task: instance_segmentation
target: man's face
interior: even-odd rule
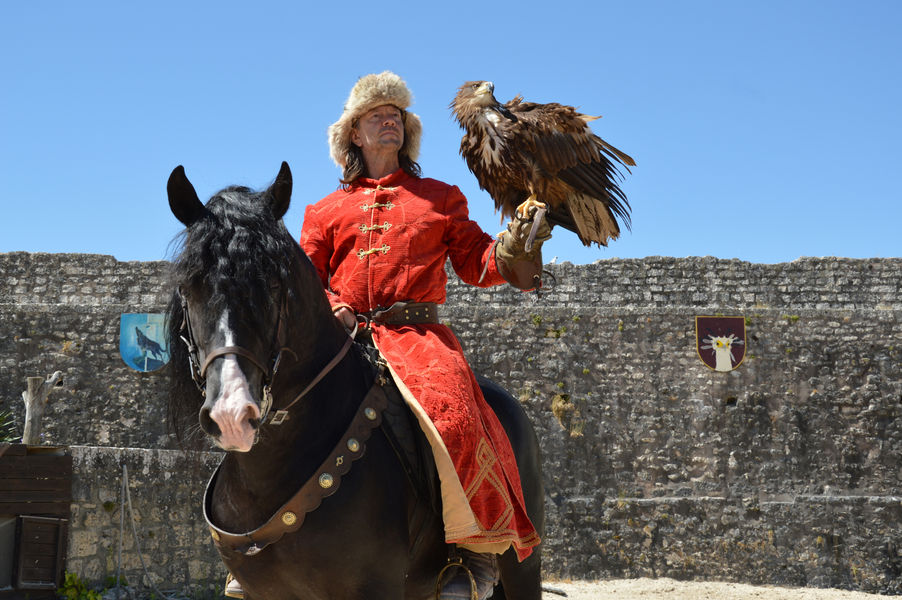
[[[352,130],[351,141],[365,151],[385,152],[389,151],[398,152],[403,144],[404,134],[402,113],[398,108],[392,105],[382,105],[371,110],[360,117],[356,125]]]

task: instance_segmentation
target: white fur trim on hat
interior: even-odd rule
[[[405,111],[404,126],[406,153],[412,161],[416,161],[419,153],[422,126],[418,116],[405,110],[411,105],[412,96],[404,81],[397,75],[387,70],[378,74],[371,74],[361,77],[353,87],[345,104],[343,113],[338,121],[331,125],[328,130],[331,159],[342,169],[346,168],[347,156],[351,144],[350,137],[353,123],[362,115],[376,107],[389,104]]]

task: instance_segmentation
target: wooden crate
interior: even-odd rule
[[[0,445],[0,517],[7,522],[12,518],[16,519],[15,535],[10,549],[0,549],[0,557],[11,564],[0,565],[0,572],[10,573],[6,587],[0,588],[0,599],[28,598],[33,599],[54,598],[56,589],[62,584],[67,546],[68,523],[72,496],[72,459],[65,448],[15,445]]]
[[[15,587],[22,590],[55,590],[61,585],[66,548],[68,520],[49,517],[19,516],[17,527],[18,539],[16,577]]]

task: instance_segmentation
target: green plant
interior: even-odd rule
[[[61,597],[67,600],[101,600],[102,596],[99,592],[89,589],[83,580],[76,573],[66,572],[63,586],[56,591]]]
[[[111,575],[106,577],[105,582],[105,589],[112,589],[116,587],[116,577]],[[119,575],[119,583],[121,587],[127,587],[128,583],[124,575]]]
[[[7,410],[2,410],[0,413],[0,443],[11,443],[20,439],[20,436],[16,435],[14,417],[11,411]]]
[[[557,329],[548,328],[546,331],[545,337],[552,338],[560,338],[568,329],[564,326]]]

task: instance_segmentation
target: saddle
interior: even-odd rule
[[[417,420],[406,404],[395,383],[392,379],[385,387],[388,403],[383,415],[381,429],[392,447],[410,482],[418,500],[416,507],[427,506],[437,515],[442,515],[440,485],[431,448]],[[438,307],[436,303],[424,302],[400,301],[386,308],[381,308],[358,315],[365,320],[383,324],[396,325],[427,323],[438,323]],[[378,350],[374,345],[369,327],[358,331],[356,340],[366,359],[378,369],[380,364],[384,364]]]
[[[421,533],[420,529],[425,525],[428,513],[423,509],[427,509],[440,517],[442,513],[439,477],[435,466],[432,450],[418,422],[401,395],[394,381],[390,379],[384,387],[388,401],[383,413],[380,428],[396,455],[417,497],[417,510],[411,530]],[[377,365],[382,358],[374,345],[368,330],[362,330],[357,337],[357,345],[371,364]]]

